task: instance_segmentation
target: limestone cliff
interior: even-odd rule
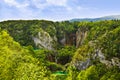
[[[68,33],[64,33],[61,39],[59,40],[61,44],[65,46],[66,45],[67,45],[74,46],[72,45],[76,46],[76,48],[80,47],[84,42],[85,38],[86,39],[88,31],[86,30],[81,30],[79,27],[76,32]]]
[[[35,36],[33,38],[35,45],[39,47],[40,48],[44,48],[50,50],[54,50],[56,44],[55,44],[57,39],[55,35],[53,38],[48,34],[50,33],[48,33],[43,30],[39,31],[41,32],[37,32],[39,33]]]
[[[87,36],[87,31],[83,31],[79,28],[77,32],[76,33],[76,45],[77,49],[80,45],[82,45]]]
[[[63,38],[60,39],[60,43],[65,46],[67,45],[72,46],[74,45],[75,47],[76,43],[76,34],[74,33],[68,33],[70,34],[65,34],[64,33]]]

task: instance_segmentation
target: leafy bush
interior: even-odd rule
[[[53,72],[57,71],[64,70],[64,67],[62,65],[54,63],[55,62],[48,62],[46,65],[48,69],[52,71]]]
[[[57,60],[58,58],[58,63],[65,65],[65,64],[70,62],[71,61],[75,51],[75,47],[73,46],[66,46],[64,47],[59,50],[58,49]]]

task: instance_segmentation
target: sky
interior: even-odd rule
[[[41,19],[57,21],[73,19],[74,18],[92,18],[105,16],[112,15],[120,15],[120,0],[0,0],[0,21],[9,20],[17,20],[22,19],[26,20],[31,19],[37,19],[41,20]]]

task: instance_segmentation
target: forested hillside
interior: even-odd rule
[[[43,20],[9,20],[11,21],[6,21],[0,22],[0,80],[120,80],[120,20],[108,20],[104,21],[88,22],[68,22],[70,21],[55,22]]]

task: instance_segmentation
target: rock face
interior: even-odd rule
[[[64,34],[62,39],[60,41],[61,44],[65,46],[66,45],[73,46],[74,45],[75,47],[76,43],[76,34],[74,33],[70,33],[68,34]]]
[[[87,36],[87,31],[81,31],[79,28],[78,31],[76,33],[76,48],[78,48],[81,44],[82,46],[82,44]]]
[[[101,52],[102,51],[98,49],[97,48],[96,53],[93,58],[94,59],[98,58],[100,62],[108,66],[109,67],[114,66],[118,66],[120,69],[120,59],[119,59],[116,57],[111,58],[110,60],[106,60],[104,54]]]
[[[83,70],[87,68],[91,65],[91,60],[89,58],[85,61],[78,61],[75,63],[74,64],[75,67],[79,70]]]
[[[54,46],[56,41],[54,39],[54,38],[53,38],[46,32],[42,30],[41,31],[37,33],[39,34],[35,37],[33,37],[33,38],[35,45],[39,47],[40,48],[44,48],[50,50],[54,50]],[[57,38],[55,38],[55,39],[56,39]]]
[[[99,58],[100,62],[101,61],[105,60],[105,56],[104,55],[100,49],[96,49],[95,52],[94,56],[91,58],[94,59]]]
[[[87,31],[83,31],[79,29],[75,32],[77,33],[74,33],[64,34],[62,39],[60,41],[61,44],[64,45],[72,45],[76,46],[77,49],[81,44],[82,46],[82,44],[86,38],[87,36]]]
[[[78,28],[77,32],[71,33],[64,33],[62,38],[58,40],[62,45],[67,46],[65,45],[74,46],[72,45],[76,46],[77,49],[81,44],[82,46],[82,44],[87,36],[87,31],[82,31],[79,29]],[[35,45],[40,47],[41,49],[41,47],[51,50],[53,50],[53,46],[56,41],[57,43],[57,38],[55,35],[53,38],[49,35],[50,34],[46,32],[42,30],[39,32],[38,33],[37,37],[33,37],[33,38]]]
[[[111,59],[111,62],[113,66],[118,66],[120,69],[120,59],[115,57]]]
[[[76,46],[77,49],[80,45],[82,45],[87,36],[87,31],[83,31],[80,29],[79,29],[75,32],[77,33],[74,33],[64,34],[62,39],[60,41],[61,44],[64,45],[72,45]]]
[[[83,70],[87,68],[91,65],[92,65],[92,59],[93,61],[97,59],[97,61],[98,59],[100,63],[101,61],[101,63],[106,65],[108,67],[118,66],[120,69],[120,59],[116,57],[114,57],[109,60],[106,59],[105,56],[100,49],[96,49],[95,52],[91,57],[92,58],[88,58],[84,61],[78,61],[71,63],[74,64],[75,67],[79,70]]]
[[[66,37],[64,33],[62,40],[61,38],[60,43],[63,45],[67,44],[66,43]]]

